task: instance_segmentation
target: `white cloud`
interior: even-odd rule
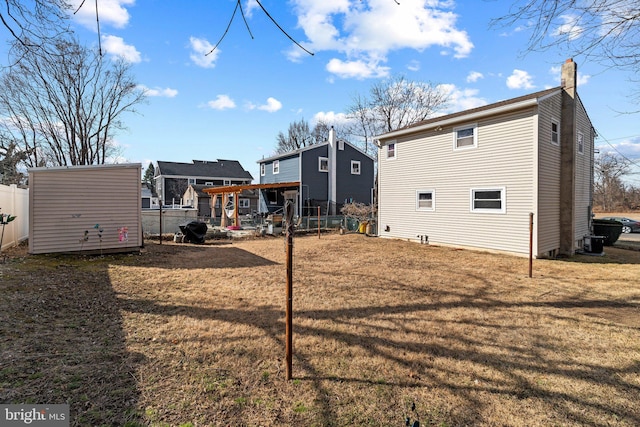
[[[347,114],[343,113],[336,113],[332,111],[327,112],[319,112],[314,115],[312,120],[312,124],[314,125],[320,122],[326,123],[332,125],[338,125],[350,123],[351,121],[347,116]]]
[[[135,4],[135,0],[100,0],[98,3],[98,14],[101,26],[107,25],[117,28],[124,28],[128,23],[130,16],[126,8]],[[97,32],[96,13],[96,2],[90,1],[85,1],[79,9],[78,8],[84,0],[70,0],[69,2],[74,12],[77,11],[73,18],[82,25]]]
[[[218,56],[221,51],[217,49],[212,52],[213,46],[208,40],[194,37],[190,37],[190,47],[192,51],[190,55],[191,60],[197,65],[204,68],[213,68],[216,66],[215,61],[217,60]]]
[[[506,84],[509,89],[531,89],[535,87],[532,82],[532,76],[528,72],[518,69],[514,69],[513,73],[507,78]]]
[[[359,79],[370,78],[388,77],[390,68],[381,66],[375,61],[365,62],[361,60],[353,61],[345,61],[335,58],[330,60],[326,67],[329,72],[343,78],[355,78]]]
[[[477,96],[479,92],[477,89],[461,89],[452,84],[443,84],[438,85],[438,89],[448,95],[449,101],[446,110],[442,114],[447,114],[466,110],[482,106],[487,104],[486,100]]]
[[[206,105],[212,109],[219,110],[232,109],[236,107],[235,102],[227,95],[218,95],[215,100],[209,101]]]
[[[281,109],[282,107],[282,103],[276,99],[270,96],[267,100],[266,104],[258,106],[257,109],[265,111],[272,113],[277,111]]]
[[[132,45],[127,45],[121,37],[106,35],[102,37],[102,48],[110,55],[121,58],[126,61],[132,63],[138,63],[142,61],[140,52]]]
[[[352,77],[356,78],[379,77],[379,72],[369,71],[378,69],[380,63],[386,62],[387,54],[391,51],[403,49],[414,49],[420,52],[431,47],[442,47],[449,54],[459,58],[468,56],[473,46],[467,33],[456,27],[457,15],[452,12],[453,2],[446,0],[405,0],[399,5],[390,0],[372,0],[365,2],[357,2],[346,0],[293,0],[294,10],[298,18],[298,25],[304,32],[308,40],[303,45],[313,52],[326,51],[338,51],[346,56],[342,59],[334,59],[327,66],[327,70],[339,73],[341,77]],[[290,52],[290,59],[295,60],[306,54],[294,46]],[[354,65],[362,68],[359,73],[353,71]],[[344,70],[347,63],[352,70]]]
[[[178,95],[178,91],[170,88],[161,88],[157,87],[153,88],[149,88],[143,85],[138,85],[139,88],[143,90],[147,96],[154,97],[163,97],[172,98]]]
[[[632,160],[640,160],[640,137],[627,137],[622,139],[622,141],[612,143],[607,141],[598,143],[596,148],[600,149],[600,153],[620,154]]]
[[[576,15],[561,15],[560,18],[563,22],[563,24],[559,25],[556,29],[552,34],[553,36],[566,37],[570,40],[574,40],[581,36],[583,29],[579,24],[579,17]]]
[[[477,82],[480,79],[484,78],[484,76],[482,73],[475,71],[471,71],[466,78],[466,81],[469,83]]]
[[[411,71],[419,71],[420,69],[420,64],[418,61],[414,60],[413,60],[407,65],[407,69]]]

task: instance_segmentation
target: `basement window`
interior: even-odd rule
[[[435,190],[416,190],[416,211],[435,211]]]
[[[483,188],[471,189],[471,212],[502,213],[506,213],[506,189],[502,186],[497,188]]]

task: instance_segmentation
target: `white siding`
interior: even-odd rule
[[[116,252],[133,250],[142,246],[140,181],[141,177],[141,164],[136,164],[122,165],[84,166],[46,169],[36,168],[29,171],[30,199],[29,252],[33,254],[59,252],[94,251]],[[122,231],[125,226],[128,232],[125,240]],[[103,229],[101,242],[99,236],[99,230]],[[85,242],[85,231],[89,232]],[[95,228],[97,223],[100,229]]]
[[[537,254],[541,255],[559,249],[560,245],[560,177],[561,173],[560,144],[551,144],[551,121],[556,120],[560,126],[561,116],[562,95],[559,93],[540,102],[538,124],[539,128],[538,157],[538,203],[536,215],[534,219],[537,231]]]
[[[419,235],[429,235],[429,242],[491,249],[528,254],[529,230],[529,214],[535,207],[534,188],[534,121],[534,107],[525,110],[484,120],[477,121],[478,148],[453,151],[453,128],[471,123],[460,122],[444,129],[397,139],[395,160],[386,160],[384,153],[380,154],[379,171],[379,236],[389,237],[419,240]],[[475,188],[506,187],[506,214],[470,212],[470,189]],[[434,212],[415,211],[416,189],[434,189],[436,193],[435,208]]]

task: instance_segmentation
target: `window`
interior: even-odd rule
[[[279,172],[279,160],[275,160],[272,165],[272,173],[274,174],[278,174]]]
[[[578,153],[580,154],[584,154],[584,138],[582,133],[578,131],[577,136],[577,145]]]
[[[196,179],[194,178],[188,178],[188,184],[191,185],[195,185],[196,183]]]
[[[396,145],[395,143],[391,143],[387,145],[387,159],[395,159],[396,157]]]
[[[339,140],[338,143],[338,150],[344,150],[344,142],[343,140]]]
[[[354,175],[360,175],[361,167],[360,169],[361,163],[362,162],[353,160],[351,162],[351,174]]]
[[[462,149],[477,148],[477,125],[469,125],[469,126],[454,128],[454,150]]]
[[[416,211],[435,211],[435,190],[416,190]]]
[[[559,145],[560,138],[559,133],[560,131],[559,124],[556,120],[552,120],[551,125],[551,140],[552,144],[557,145]]]
[[[275,190],[268,190],[264,193],[266,194],[267,202],[270,204],[276,204],[277,202],[277,191]]]
[[[231,180],[227,179],[226,178],[223,182],[223,185],[226,186],[230,186],[231,184]]]
[[[266,172],[266,166],[263,162],[261,165],[260,163],[260,174],[261,176],[265,176]]]
[[[207,181],[206,183],[205,181],[205,186],[213,186],[213,182],[209,181]]]
[[[329,168],[329,164],[328,163],[329,161],[327,157],[319,157],[318,160],[318,167],[320,172],[328,172]]]
[[[239,201],[239,208],[249,208],[250,206],[250,200],[245,198],[240,198]]]
[[[491,188],[471,189],[471,212],[477,212],[504,213],[506,212],[506,191],[504,187],[499,188]]]

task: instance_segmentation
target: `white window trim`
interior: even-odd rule
[[[342,140],[338,140],[338,150],[344,150],[344,141]]]
[[[389,160],[395,160],[397,157],[397,149],[398,151],[397,143],[396,141],[392,141],[385,146],[386,159]],[[394,156],[389,156],[389,148],[392,144],[394,146],[393,155]]]
[[[239,201],[239,208],[249,208],[250,206],[250,200],[245,198],[240,198]]]
[[[476,149],[478,146],[478,128],[477,123],[474,123],[456,127],[453,130],[453,150],[456,151],[472,149]],[[461,130],[465,130],[466,129],[473,129],[473,145],[458,147],[457,143],[458,141],[457,133]]]
[[[260,172],[261,176],[265,176],[266,174],[266,167],[265,163],[261,163],[260,168]]]
[[[213,186],[213,182],[211,181],[207,181],[206,183],[205,181],[205,186]]]
[[[561,135],[560,132],[561,132],[560,125],[559,121],[553,118],[551,120],[551,136],[550,140],[551,144],[558,146],[559,146],[560,142]],[[557,142],[553,142],[553,125],[554,123],[557,127]]]
[[[506,187],[480,187],[476,188],[470,188],[470,212],[479,213],[506,214]],[[481,208],[474,208],[474,192],[479,192],[481,191],[500,191],[501,197],[501,209]]]
[[[423,189],[421,190],[416,190],[416,211],[435,211],[436,205],[436,194],[435,189]],[[431,193],[432,197],[431,202],[432,200],[432,205],[430,208],[420,207],[419,204],[419,195],[425,193]]]
[[[577,150],[579,154],[584,154],[584,134],[581,132],[577,132]]]
[[[361,173],[361,162],[356,160],[351,160],[351,174],[354,175],[360,175]],[[357,165],[357,172],[354,172],[354,165]]]
[[[329,170],[329,161],[328,157],[318,157],[318,171],[321,172],[328,172]],[[326,161],[326,165],[327,165],[326,169],[323,169],[322,166],[323,161]]]
[[[272,172],[275,176],[275,174],[279,174],[279,160],[274,160],[272,166]]]
[[[196,185],[196,178],[188,178],[188,185]]]
[[[224,179],[223,181],[223,185],[226,186],[230,186],[231,184],[231,180],[229,179]]]

